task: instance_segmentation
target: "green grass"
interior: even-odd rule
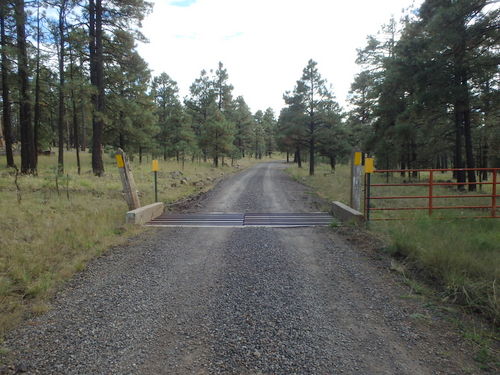
[[[388,248],[392,255],[401,258],[438,290],[443,299],[454,302],[485,315],[495,323],[500,322],[500,303],[498,295],[498,283],[500,279],[500,219],[453,219],[452,216],[472,214],[461,210],[448,213],[439,212],[439,216],[450,216],[447,220],[438,220],[428,217],[426,211],[409,214],[415,220],[399,220],[371,223],[370,230],[387,235],[390,241]],[[350,168],[344,165],[338,166],[333,174],[327,165],[318,165],[316,175],[309,177],[306,168],[300,169],[292,165],[288,171],[294,178],[312,187],[320,196],[331,201],[336,200],[349,204],[350,190]],[[386,187],[383,194],[390,195],[423,195],[420,187]],[[392,200],[383,201],[384,207],[410,206],[426,204],[415,199],[410,199],[403,202]],[[434,194],[447,195],[459,194],[454,190],[444,187],[437,187]],[[484,204],[492,198],[467,198],[467,204]],[[462,200],[448,198],[447,205],[463,205]],[[440,175],[439,180],[449,180],[452,176]],[[375,181],[385,180],[384,176],[376,176]],[[393,177],[393,180],[400,181],[401,177]],[[375,201],[375,205],[383,205]],[[488,191],[485,185],[484,192]],[[426,175],[419,178],[425,179]]]
[[[77,272],[83,270],[90,259],[100,254],[111,246],[123,243],[125,239],[145,229],[124,225],[125,214],[128,209],[122,195],[119,174],[112,156],[104,155],[106,174],[100,178],[93,176],[90,167],[90,154],[82,153],[82,174],[77,176],[75,156],[68,151],[65,155],[66,176],[58,177],[59,192],[56,187],[56,156],[39,156],[38,176],[19,176],[20,203],[14,181],[13,171],[6,169],[4,156],[0,162],[0,283],[0,338],[27,315],[44,313],[49,308],[48,300],[59,285]],[[177,162],[160,160],[159,186],[159,199],[168,203],[176,201],[211,188],[217,179],[253,164],[255,160],[246,159],[238,161],[239,166],[215,168],[209,163],[186,163],[184,169]],[[132,165],[133,174],[139,190],[142,205],[152,203],[154,195],[150,158],[145,158],[140,166],[136,157]],[[171,177],[172,171],[181,171],[188,182],[182,185],[179,178]]]
[[[391,235],[391,245],[389,249],[394,256],[403,257],[418,269],[430,280],[434,280],[442,290],[443,298],[469,307],[486,314],[496,322],[500,317],[500,302],[498,298],[497,282],[500,278],[500,222],[496,220],[469,219],[465,220],[435,220],[428,217],[422,217],[414,221],[385,223],[375,225],[372,229],[385,231]]]
[[[299,168],[291,165],[286,171],[296,180],[304,183],[314,188],[314,189],[319,196],[330,201],[336,200],[349,205],[350,195],[350,172],[349,168],[343,165],[338,166],[335,171],[332,171],[330,167],[321,163],[320,165],[316,166],[316,171],[314,176],[308,176],[308,167]]]

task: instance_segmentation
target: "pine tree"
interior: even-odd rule
[[[315,159],[317,139],[317,133],[324,120],[323,118],[325,109],[332,102],[332,95],[326,86],[326,82],[321,76],[317,68],[317,63],[311,59],[303,70],[303,74],[300,80],[298,81],[293,94],[298,98],[307,119],[305,124],[307,129],[309,152],[309,174],[314,176],[315,164]]]
[[[16,0],[14,4],[16,24],[18,64],[18,73],[20,92],[19,118],[21,133],[21,173],[36,173],[36,159],[34,141],[34,137],[32,121],[32,113],[31,98],[29,84],[29,75],[26,34],[25,26],[26,24],[26,14],[24,0]]]
[[[12,137],[12,128],[11,103],[10,94],[11,90],[9,78],[10,72],[10,66],[9,59],[7,52],[9,49],[9,43],[7,38],[6,23],[8,14],[12,11],[8,7],[6,2],[2,2],[0,5],[0,24],[1,46],[1,65],[2,87],[2,105],[3,113],[2,111],[3,134],[5,142],[5,148],[7,163],[7,167],[15,167],[12,146],[13,142]]]
[[[253,122],[252,114],[247,104],[242,96],[238,96],[234,102],[232,106],[233,109],[229,115],[230,119],[235,125],[235,138],[234,143],[241,157],[245,157],[247,150],[249,150],[251,146],[251,134]]]

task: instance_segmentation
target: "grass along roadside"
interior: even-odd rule
[[[457,219],[437,220],[427,217],[425,213],[415,213],[415,220],[406,221],[372,222],[369,230],[382,234],[389,239],[388,251],[394,256],[402,259],[421,275],[438,290],[442,299],[454,302],[485,315],[497,325],[500,321],[500,302],[498,294],[498,280],[500,280],[500,219]],[[330,201],[336,200],[349,204],[350,184],[350,170],[347,165],[339,165],[333,174],[328,165],[318,165],[316,176],[308,176],[305,168],[300,169],[295,166],[288,168],[288,173],[296,179],[310,186],[322,197]],[[385,195],[401,195],[400,187],[386,188]],[[407,189],[403,195],[416,195],[420,193],[413,189]],[[401,204],[389,199],[385,206]],[[450,194],[449,188],[441,188],[443,195]],[[438,189],[435,193],[442,193]]]
[[[106,175],[100,178],[93,176],[90,169],[90,153],[81,153],[83,169],[81,176],[76,174],[76,161],[73,153],[66,152],[65,157],[66,176],[56,176],[57,159],[56,155],[39,157],[38,176],[18,176],[19,193],[16,188],[12,171],[6,169],[4,161],[0,164],[0,264],[0,338],[27,315],[42,313],[49,309],[49,298],[61,283],[68,279],[75,273],[83,269],[88,261],[112,246],[122,243],[129,237],[139,233],[143,228],[125,225],[124,220],[127,207],[121,193],[122,189],[118,171],[113,158],[104,154]],[[159,199],[169,203],[210,189],[219,178],[255,164],[256,160],[245,159],[237,161],[234,167],[228,166],[213,168],[210,163],[186,163],[184,167],[175,161],[160,161],[159,184]],[[152,203],[154,198],[151,162],[146,157],[140,165],[136,159],[131,165],[138,188],[142,205]]]

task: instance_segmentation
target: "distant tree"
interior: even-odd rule
[[[276,146],[275,142],[276,128],[277,121],[275,117],[274,111],[270,108],[267,108],[262,117],[262,124],[264,140],[264,144],[265,154],[270,158],[275,150]]]
[[[158,136],[159,143],[163,150],[163,156],[166,161],[167,155],[168,157],[169,146],[172,142],[172,134],[175,128],[180,124],[183,111],[178,96],[178,89],[177,84],[167,73],[161,73],[160,76],[154,77],[152,84],[152,94],[154,97],[157,108],[158,125],[160,129]]]
[[[277,142],[281,151],[287,152],[287,162],[289,154],[294,154],[294,163],[295,161],[300,169],[302,166],[302,150],[307,147],[308,142],[307,137],[307,131],[304,125],[306,120],[302,104],[298,99],[298,98],[287,93],[284,97],[288,106],[281,110],[277,126]]]
[[[233,86],[228,83],[228,79],[229,77],[227,71],[224,67],[222,62],[218,62],[218,68],[215,72],[213,80],[213,84],[214,93],[216,96],[217,108],[223,113],[227,112],[230,108],[232,104],[232,94]]]
[[[325,109],[324,120],[324,124],[318,131],[318,150],[321,155],[328,158],[331,169],[334,170],[338,161],[349,155],[353,147],[352,143],[353,137],[350,137],[348,129],[344,123],[341,109],[338,103],[332,101],[331,105]]]
[[[214,116],[209,119],[203,130],[202,139],[202,145],[207,151],[209,156],[213,158],[214,166],[219,167],[219,158],[225,155],[230,155],[234,136],[234,128],[233,124],[225,119],[221,112],[216,111]]]
[[[198,139],[200,148],[202,150],[204,159],[206,160],[208,153],[207,149],[201,143],[203,130],[210,118],[214,115],[217,105],[215,104],[216,96],[212,81],[205,70],[202,70],[199,78],[196,79],[190,87],[190,96],[184,100],[187,111],[191,118],[194,132]]]
[[[315,158],[317,139],[317,133],[324,121],[325,109],[332,103],[332,95],[326,85],[326,81],[321,76],[317,68],[317,63],[311,59],[303,70],[303,74],[300,80],[298,81],[293,93],[299,102],[306,117],[306,123],[309,151],[309,174],[314,175]]]
[[[219,134],[230,134],[233,138],[235,125],[234,121],[236,117],[234,103],[232,96],[233,86],[228,83],[228,73],[220,61],[218,67],[214,73],[212,69],[209,76],[206,70],[202,70],[200,75],[190,87],[190,95],[184,101],[186,108],[186,112],[191,119],[194,132],[198,140],[198,145],[203,154],[205,161],[208,156],[214,157],[214,163],[217,167],[219,163],[219,157],[224,158],[224,156],[234,156],[233,148],[227,145],[222,141],[217,141],[219,144],[215,149],[210,144],[210,139],[215,142],[219,137]],[[224,143],[222,148],[220,142]],[[225,139],[223,135],[221,139]]]
[[[252,139],[251,141],[252,136],[251,131],[252,133],[253,119],[252,114],[247,104],[242,96],[238,96],[234,102],[232,106],[233,110],[231,112],[230,117],[231,121],[235,124],[235,134],[234,143],[238,151],[240,156],[245,157],[247,150],[251,147]]]

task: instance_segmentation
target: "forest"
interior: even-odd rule
[[[378,168],[460,168],[493,167],[500,165],[499,30],[499,8],[490,0],[427,0],[417,9],[406,12],[398,22],[392,17],[377,35],[368,36],[365,46],[356,50],[360,73],[354,77],[346,109],[336,101],[332,86],[321,76],[317,62],[311,59],[291,89],[283,94],[284,106],[278,115],[270,108],[252,113],[242,96],[234,98],[228,72],[222,63],[201,72],[191,85],[187,97],[180,98],[177,82],[165,72],[155,76],[137,50],[137,42],[147,42],[139,29],[145,16],[152,11],[152,4],[142,0],[18,0],[2,2],[0,9],[1,33],[2,139],[7,165],[16,168],[13,155],[20,152],[21,159],[20,172],[26,174],[36,174],[38,155],[55,151],[58,156],[58,170],[64,173],[64,150],[75,151],[80,173],[79,152],[92,152],[92,171],[97,176],[104,174],[103,153],[111,153],[119,147],[140,160],[145,153],[164,158],[175,158],[179,161],[209,159],[215,166],[247,156],[258,158],[280,151],[299,165],[308,161],[311,176],[318,161],[328,162],[333,170],[338,162],[344,162],[355,148],[375,157]],[[459,171],[454,175],[458,182],[476,182],[476,173]]]

